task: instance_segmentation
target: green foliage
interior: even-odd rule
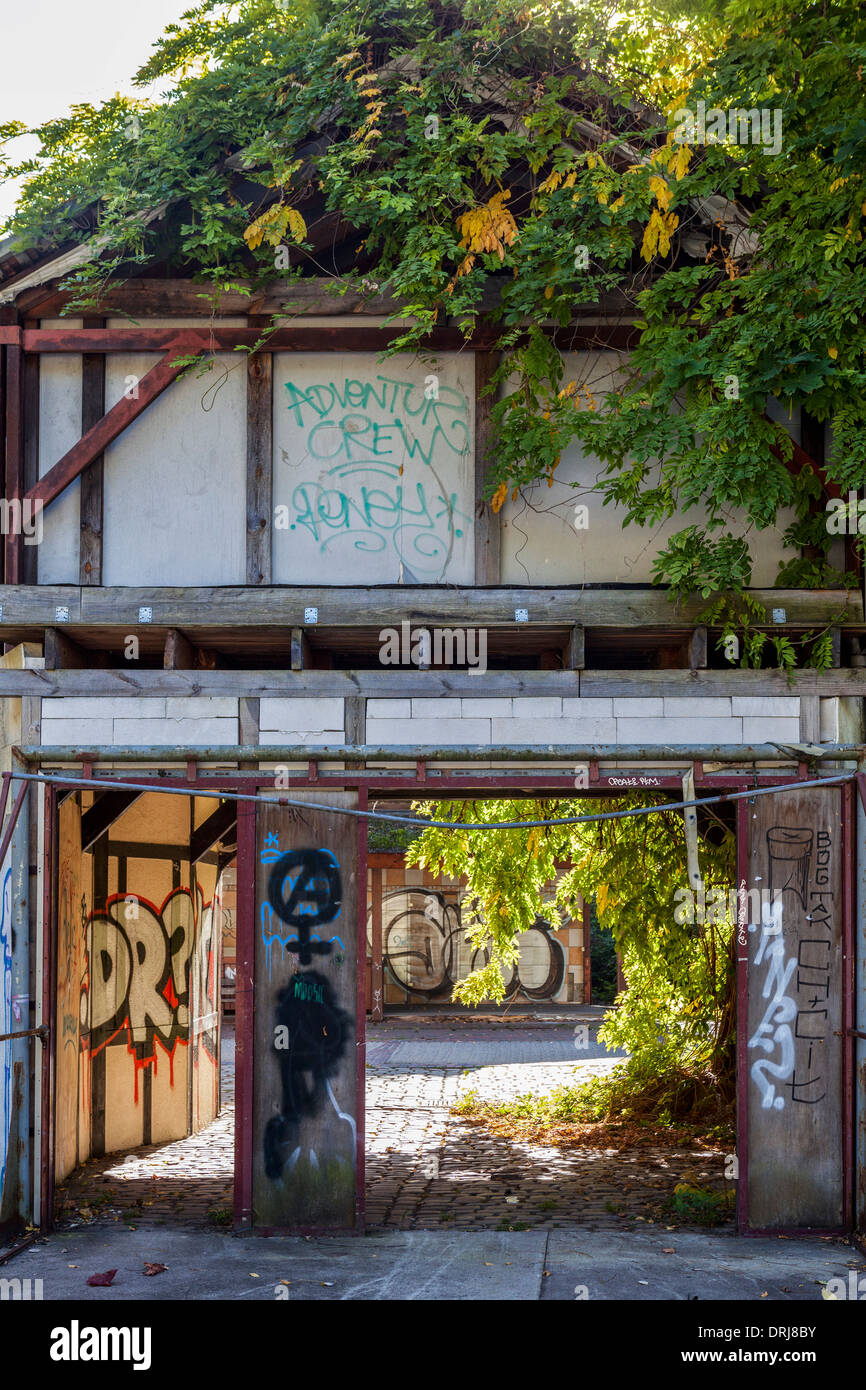
[[[733,1190],[725,1189],[720,1191],[684,1184],[678,1184],[667,1204],[667,1210],[672,1217],[687,1224],[709,1227],[721,1225],[732,1218],[734,1207]]]
[[[338,290],[388,285],[414,321],[396,328],[391,351],[416,350],[424,333],[448,320],[468,336],[478,325],[485,292],[500,293],[485,325],[504,354],[488,491],[500,507],[509,490],[534,495],[575,441],[602,460],[598,501],[623,505],[632,524],[650,527],[685,516],[658,559],[654,577],[679,595],[741,593],[751,582],[751,564],[737,513],[751,534],[781,524],[789,550],[778,582],[819,587],[849,582],[833,569],[813,476],[796,468],[787,430],[767,414],[768,401],[833,422],[834,444],[825,475],[844,492],[866,479],[865,219],[866,213],[866,14],[854,0],[796,7],[787,0],[708,0],[696,9],[680,0],[626,0],[613,11],[599,0],[502,0],[494,9],[478,0],[360,0],[348,7],[339,0],[205,0],[168,29],[138,74],[138,84],[166,83],[159,103],[116,97],[100,106],[82,105],[38,128],[39,152],[16,164],[8,145],[24,128],[12,119],[0,127],[0,175],[26,179],[11,229],[22,243],[47,248],[95,239],[101,255],[70,274],[71,312],[96,311],[106,282],[156,257],[219,288],[273,280],[277,237],[291,244],[302,259],[286,276],[286,309],[298,275],[332,273]],[[545,332],[616,286],[632,299],[640,335],[617,388],[595,399],[588,380],[565,381],[565,360]],[[698,102],[781,112],[781,146],[669,143],[674,112]],[[324,265],[312,249],[304,213],[317,200],[357,230],[356,264]],[[812,645],[761,644],[783,669],[800,660],[820,667],[827,652],[820,635]],[[739,229],[699,224],[696,212],[710,198],[739,217]],[[705,238],[685,256],[680,236]]]
[[[597,1003],[612,1003],[616,995],[617,983],[617,964],[615,946],[611,930],[600,927],[593,907],[591,915],[590,943],[591,947],[591,980],[592,1002]]]
[[[613,801],[542,800],[426,803],[414,807],[424,817],[478,824],[477,831],[429,827],[411,849],[406,860],[467,880],[463,920],[474,948],[487,947],[489,963],[457,983],[453,996],[467,1005],[504,997],[503,971],[516,961],[518,936],[533,923],[546,886],[555,884],[554,896],[544,910],[554,929],[578,912],[581,900],[594,901],[599,927],[609,930],[621,955],[627,986],[598,1034],[602,1043],[629,1051],[629,1086],[645,1086],[661,1074],[713,1075],[723,1090],[730,1087],[733,1065],[734,996],[733,923],[722,913],[724,920],[684,921],[675,892],[688,884],[683,813],[662,811],[646,816],[540,828],[484,831],[485,822],[548,820],[644,805],[647,798],[635,796]],[[701,873],[708,898],[716,888],[728,893],[735,873],[733,832],[708,809],[702,815]]]

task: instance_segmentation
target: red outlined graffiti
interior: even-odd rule
[[[169,1058],[170,1084],[174,1083],[174,1059],[177,1047],[190,1045],[191,969],[200,971],[198,984],[215,1008],[214,927],[212,904],[205,905],[201,892],[182,887],[171,890],[160,906],[131,891],[110,896],[103,911],[91,913],[88,922],[89,960],[82,984],[82,994],[87,994],[89,1036],[84,1042],[92,1057],[124,1037],[134,1064],[135,1101],[138,1102],[138,1073],[147,1066],[157,1070],[158,1048]],[[205,1031],[200,1040],[215,1059],[215,1040]]]

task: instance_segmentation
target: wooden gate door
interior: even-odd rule
[[[298,809],[263,803],[256,810],[255,965],[253,1127],[253,1225],[260,1229],[328,1230],[354,1228],[360,1211],[358,1145],[362,1107],[356,1061],[358,1002],[358,819],[327,809]],[[356,793],[316,793],[314,801],[328,807],[357,807]]]

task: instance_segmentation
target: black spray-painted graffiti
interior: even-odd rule
[[[287,1166],[291,1170],[301,1154],[300,1135],[302,1119],[315,1115],[327,1097],[339,1118],[349,1124],[355,1138],[355,1121],[339,1109],[330,1084],[351,1036],[351,1017],[340,1007],[328,978],[313,970],[298,971],[279,992],[275,1014],[275,1052],[279,1060],[281,1079],[280,1114],[271,1117],[266,1126],[263,1143],[265,1172],[269,1179],[278,1180]],[[295,932],[291,937],[279,938],[285,950],[297,954],[299,966],[310,965],[315,955],[330,955],[338,938],[323,940],[311,929],[328,925],[338,917],[342,908],[342,883],[338,862],[330,851],[320,849],[293,850],[276,859],[268,881],[268,899],[271,910]],[[310,1163],[319,1166],[314,1149],[310,1149]]]
[[[198,939],[199,998],[215,1002],[215,928],[211,907],[204,907],[200,893],[196,904],[187,888],[172,890],[160,909],[135,894],[117,895],[108,899],[105,912],[91,916],[90,1027],[90,1049],[93,1054],[123,1035],[135,1060],[136,1094],[139,1068],[154,1062],[158,1043],[172,1060],[178,1042],[188,1043],[190,1019],[190,971],[194,945]],[[212,1056],[216,1055],[215,1037],[206,1029],[201,1040]]]
[[[768,828],[766,839],[769,865],[769,903],[765,906],[754,966],[767,965],[761,996],[769,1002],[748,1046],[768,1054],[752,1063],[751,1076],[761,1093],[762,1109],[784,1110],[785,1098],[779,1083],[790,1092],[792,1102],[816,1104],[825,1098],[826,1088],[820,1070],[813,1074],[813,1060],[826,1041],[831,957],[831,938],[834,895],[829,885],[832,841],[830,831],[817,830],[817,845],[813,829],[781,826]],[[786,941],[783,929],[786,893],[797,900],[810,927],[811,936]],[[796,973],[795,989],[797,999],[787,993]],[[805,1063],[798,1076],[798,1057]],[[811,882],[814,857],[814,888]]]
[[[431,998],[449,995],[458,981],[489,962],[489,953],[486,948],[473,949],[467,940],[457,897],[434,889],[394,889],[383,895],[383,917],[387,924],[383,938],[383,964],[396,984],[411,994]],[[545,999],[556,995],[562,987],[565,965],[563,952],[546,921],[539,916],[529,930],[518,939],[520,958],[505,979],[507,1000],[520,993],[531,999]]]
[[[315,1115],[327,1096],[340,1116],[330,1085],[330,1078],[335,1075],[351,1032],[351,1019],[339,1005],[329,981],[317,971],[296,974],[279,993],[275,1017],[278,1030],[284,1027],[287,1046],[281,1050],[275,1044],[281,1071],[281,1112],[267,1122],[264,1140],[264,1164],[267,1177],[278,1180],[286,1163],[291,1167],[300,1155],[300,1126],[304,1117]]]

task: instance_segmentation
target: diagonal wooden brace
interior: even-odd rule
[[[169,346],[164,357],[139,380],[135,398],[125,396],[92,427],[82,437],[38,482],[26,495],[27,499],[41,502],[45,508],[52,502],[170,385],[184,369],[184,364],[173,365],[176,359],[200,350],[200,338],[179,335]]]

